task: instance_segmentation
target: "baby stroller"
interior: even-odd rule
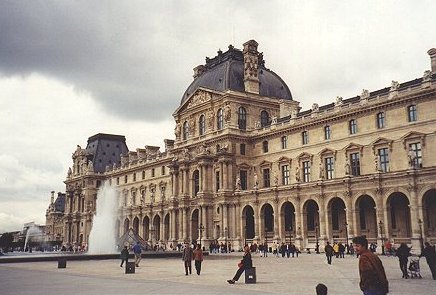
[[[410,278],[415,279],[413,278],[417,278],[421,279],[422,277],[420,273],[420,270],[419,257],[410,257],[409,267],[408,267],[410,275]]]

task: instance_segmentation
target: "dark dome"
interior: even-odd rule
[[[200,87],[202,87],[223,92],[230,89],[236,91],[244,92],[244,71],[243,52],[230,46],[229,49],[225,54],[218,50],[218,55],[212,59],[206,58],[206,65],[197,67],[203,72],[198,73],[183,95],[181,102],[182,103]],[[264,62],[260,54],[259,63],[258,76],[260,81],[259,90],[260,95],[278,99],[292,100],[291,92],[285,82],[275,73],[264,66]]]

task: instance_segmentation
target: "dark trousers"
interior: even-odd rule
[[[432,260],[427,260],[427,264],[428,264],[432,274],[433,279],[436,280],[436,261]]]
[[[198,260],[199,261],[195,260],[195,268],[198,276],[199,274],[200,276],[201,268],[202,261]]]
[[[325,256],[327,257],[327,261],[329,265],[330,264],[332,263],[332,256],[330,255]]]
[[[287,257],[288,259],[290,256],[290,252],[288,251],[286,251]]]
[[[286,251],[282,251],[281,255],[282,253],[282,257],[285,257]]]
[[[125,261],[127,265],[128,259],[129,258],[126,259],[122,259],[121,262],[120,266],[122,267]]]
[[[408,277],[407,266],[408,261],[407,257],[405,258],[399,258],[399,260],[400,268],[403,274],[403,277]]]
[[[189,274],[192,274],[192,264],[190,260],[188,261],[184,261],[185,271],[186,276],[188,273],[188,268],[189,270]]]
[[[245,270],[245,269],[246,268],[242,267],[238,269],[234,277],[233,278],[234,281],[238,281],[238,280],[242,274]]]

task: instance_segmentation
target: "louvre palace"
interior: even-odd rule
[[[395,244],[406,242],[417,250],[424,241],[436,242],[436,49],[429,49],[430,69],[424,69],[422,77],[403,82],[394,81],[383,89],[363,90],[359,96],[348,98],[338,97],[326,105],[313,104],[311,109],[302,110],[284,81],[274,72],[265,66],[265,61],[256,41],[251,40],[243,44],[243,50],[230,46],[194,69],[194,79],[182,95],[179,107],[173,112],[175,139],[164,139],[164,150],[152,145],[129,151],[123,135],[99,134],[89,137],[86,148],[77,147],[72,155],[72,165],[65,180],[66,192],[61,194],[65,206],[63,211],[58,210],[53,196],[46,214],[48,231],[53,240],[61,240],[67,244],[87,244],[92,226],[98,190],[105,181],[119,192],[117,230],[119,237],[131,229],[150,244],[167,245],[188,241],[196,241],[207,247],[212,241],[230,243],[233,249],[240,249],[244,243],[274,243],[291,242],[304,249],[334,241],[346,242],[355,235],[366,235],[370,241],[379,245],[389,241]],[[424,53],[416,58],[428,58]]]

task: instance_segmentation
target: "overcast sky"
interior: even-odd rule
[[[24,222],[45,223],[45,211],[49,204],[50,191],[65,191],[64,181],[68,168],[72,163],[71,155],[77,144],[85,148],[88,137],[100,132],[126,135],[130,151],[146,145],[163,145],[163,138],[174,138],[172,113],[178,107],[182,94],[192,80],[193,68],[205,62],[205,56],[213,57],[219,49],[226,50],[229,43],[240,49],[244,42],[254,38],[259,44],[259,51],[263,52],[267,67],[276,72],[288,85],[294,98],[306,109],[316,102],[321,105],[333,102],[336,96],[347,98],[360,94],[363,88],[373,91],[390,85],[392,80],[403,82],[419,77],[431,67],[427,50],[436,46],[436,1],[306,1],[183,1],[179,0],[169,1],[21,1],[5,0],[0,3],[0,232],[22,229]]]

